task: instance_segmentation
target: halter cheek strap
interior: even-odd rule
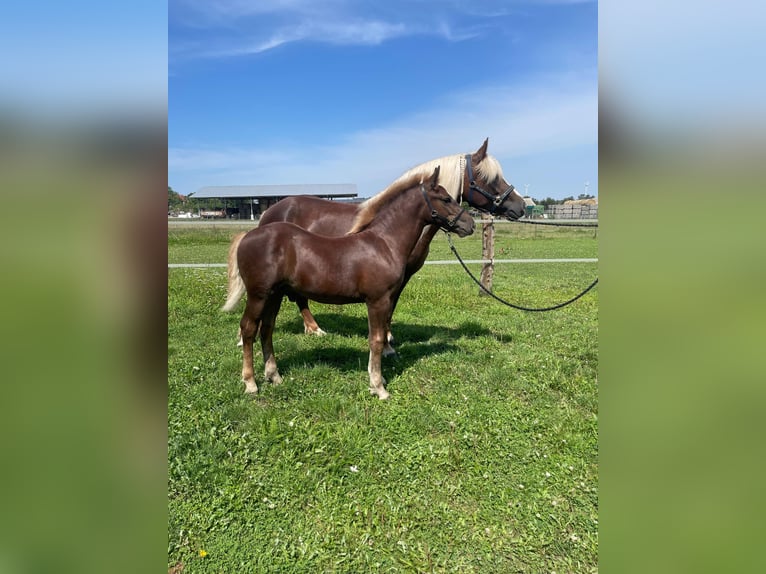
[[[492,203],[489,209],[489,214],[494,214],[497,210],[507,198],[515,189],[513,185],[509,184],[509,187],[501,194],[496,196],[491,194],[487,191],[476,184],[473,175],[473,170],[471,160],[471,154],[466,154],[465,156],[466,172],[469,183],[469,191],[467,199],[470,203],[471,196],[474,191],[479,193]]]
[[[438,223],[440,227],[444,228],[450,232],[456,225],[459,219],[465,211],[465,209],[461,207],[460,211],[451,219],[443,216],[434,209],[426,191],[424,184],[420,184],[420,189],[427,205],[430,211],[433,222]]]

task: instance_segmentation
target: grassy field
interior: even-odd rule
[[[284,301],[273,342],[284,385],[261,384],[258,398],[245,397],[240,379],[241,351],[235,346],[239,315],[219,312],[226,295],[224,269],[169,269],[168,319],[169,399],[168,565],[178,572],[593,572],[597,570],[598,497],[597,398],[597,289],[566,309],[540,314],[522,313],[481,296],[459,266],[425,266],[403,293],[393,322],[399,357],[384,359],[383,370],[392,399],[382,403],[368,394],[366,312],[364,305],[312,305],[318,322],[330,334],[322,338],[305,336],[294,304]],[[498,294],[516,303],[541,307],[567,299],[589,284],[597,273],[596,264],[556,264],[497,265],[493,285]],[[495,257],[597,257],[597,237],[593,230],[546,229],[500,224]],[[223,262],[234,226],[169,228],[169,262]],[[455,241],[463,258],[479,258],[482,241],[479,234]],[[441,233],[432,244],[431,259],[453,258]],[[262,373],[260,354],[256,352],[256,372]]]

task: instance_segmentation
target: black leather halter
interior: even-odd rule
[[[440,225],[440,227],[449,231],[453,230],[459,219],[465,211],[465,209],[461,207],[460,211],[451,219],[443,216],[436,211],[431,203],[425,188],[425,184],[421,184],[420,189],[428,207],[431,212],[431,216],[434,222]]]
[[[494,215],[498,209],[507,198],[515,189],[513,185],[509,184],[509,186],[501,195],[493,195],[486,190],[478,186],[475,181],[473,175],[473,170],[471,162],[471,154],[466,154],[465,158],[466,166],[466,171],[469,182],[469,192],[466,199],[470,204],[470,199],[472,192],[476,191],[492,203],[488,210],[490,214]]]

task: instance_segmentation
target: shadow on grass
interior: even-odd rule
[[[462,324],[458,327],[449,327],[398,322],[393,326],[397,353],[396,357],[384,357],[382,365],[385,377],[390,380],[396,377],[396,374],[416,363],[424,357],[442,354],[460,349],[456,341],[462,337],[473,337],[492,334],[492,331],[476,322],[470,321]],[[292,370],[304,369],[306,364],[325,364],[344,372],[366,371],[369,354],[368,344],[350,346],[336,339],[329,345],[326,339],[318,339],[314,349],[284,349],[274,348],[280,372],[284,375]],[[363,336],[366,340],[368,330],[367,319],[339,314],[323,314],[316,317],[318,323],[331,335],[348,336]],[[274,332],[303,333],[303,323],[299,317],[281,323]]]

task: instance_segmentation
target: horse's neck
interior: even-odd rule
[[[426,204],[419,187],[405,191],[391,200],[389,204],[382,208],[368,228],[368,231],[377,235],[387,243],[392,252],[400,253],[405,259],[414,248],[425,228],[431,222]]]

